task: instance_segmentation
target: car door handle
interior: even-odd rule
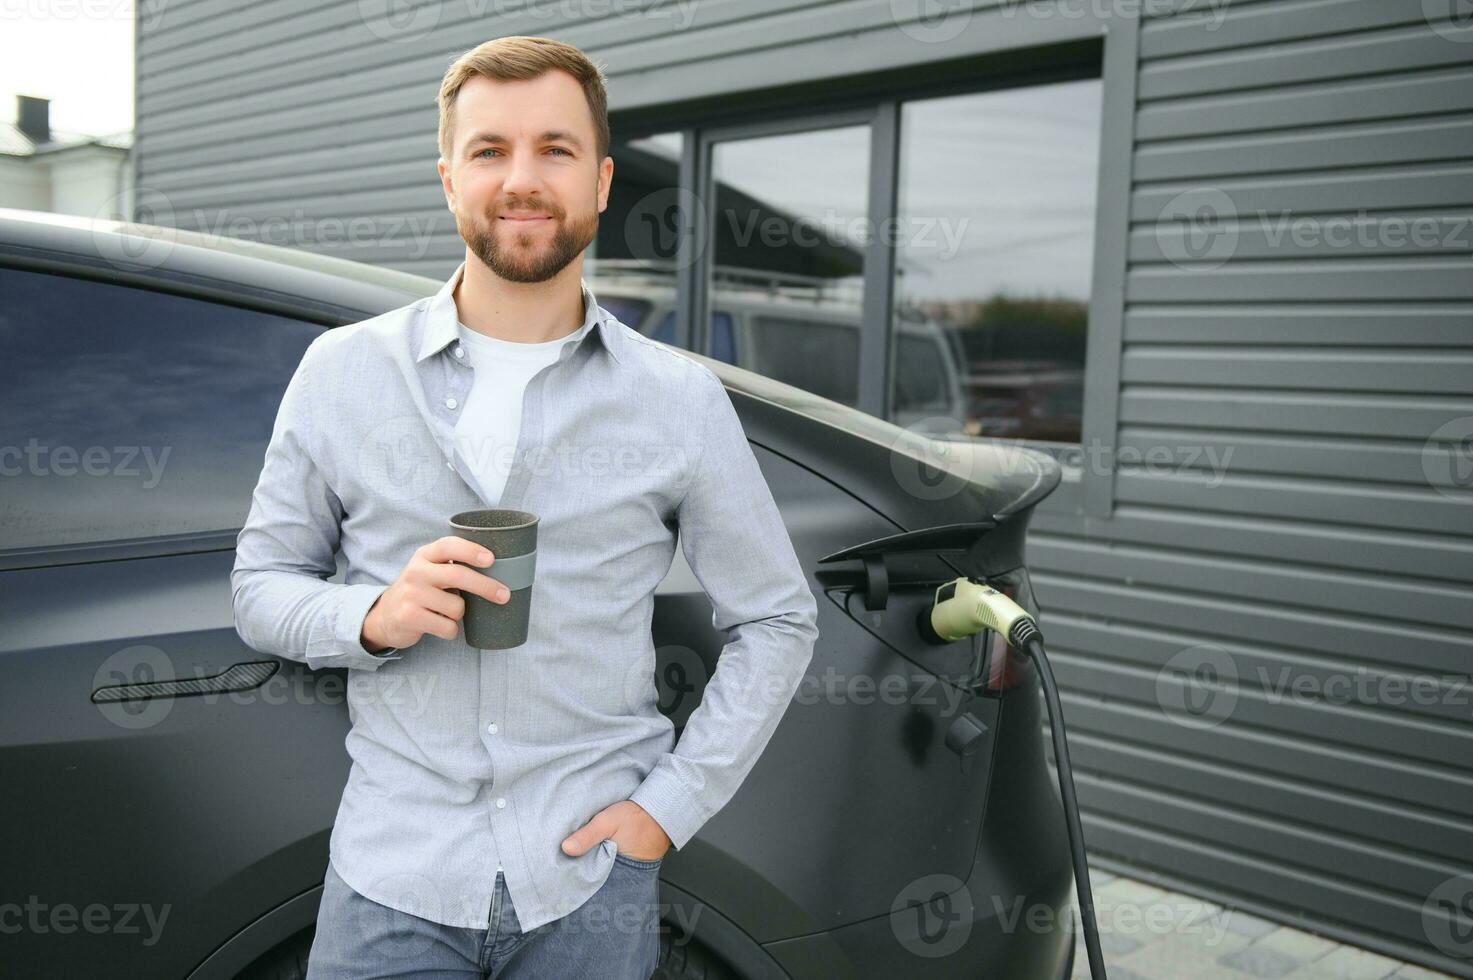
[[[238,663],[212,676],[187,679],[172,679],[104,686],[93,690],[90,700],[94,703],[112,703],[170,697],[226,693],[259,687],[279,669],[279,660]]]

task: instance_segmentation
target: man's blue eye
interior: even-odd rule
[[[497,152],[500,151],[489,148],[478,152],[475,156],[479,157],[486,153]],[[563,148],[559,147],[550,148],[565,155],[571,155],[571,153]]]

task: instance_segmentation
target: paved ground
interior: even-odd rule
[[[1110,980],[1348,980],[1443,980],[1449,976],[1258,918],[1238,910],[1227,910],[1217,904],[1100,871],[1093,871],[1091,880],[1102,949]],[[1089,980],[1088,964],[1081,933],[1073,973],[1074,980]]]

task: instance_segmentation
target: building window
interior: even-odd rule
[[[937,432],[1067,442],[1079,442],[1092,258],[1101,92],[1099,78],[902,102],[892,330],[891,421]]]
[[[599,216],[599,227],[585,269],[585,277],[602,307],[631,329],[673,343],[677,249],[679,239],[680,163],[685,136],[678,131],[635,139],[615,140],[609,151],[615,166],[607,209]]]
[[[866,124],[724,140],[712,146],[713,206],[708,287],[712,316],[711,355],[852,406],[857,405],[858,368],[869,186],[870,127]]]

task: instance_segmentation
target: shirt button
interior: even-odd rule
[[[454,469],[453,462],[447,459],[446,464],[447,468]]]
[[[506,804],[506,800],[503,798],[497,798],[496,803],[497,808],[500,809],[505,808]]]
[[[454,409],[456,408],[458,404],[457,400],[453,397],[448,397],[445,402],[447,408]]]
[[[498,726],[494,723],[488,725],[488,733],[492,734],[496,734],[498,730]]]
[[[461,346],[457,346],[454,350],[454,355],[458,358],[464,358],[464,351]]]

